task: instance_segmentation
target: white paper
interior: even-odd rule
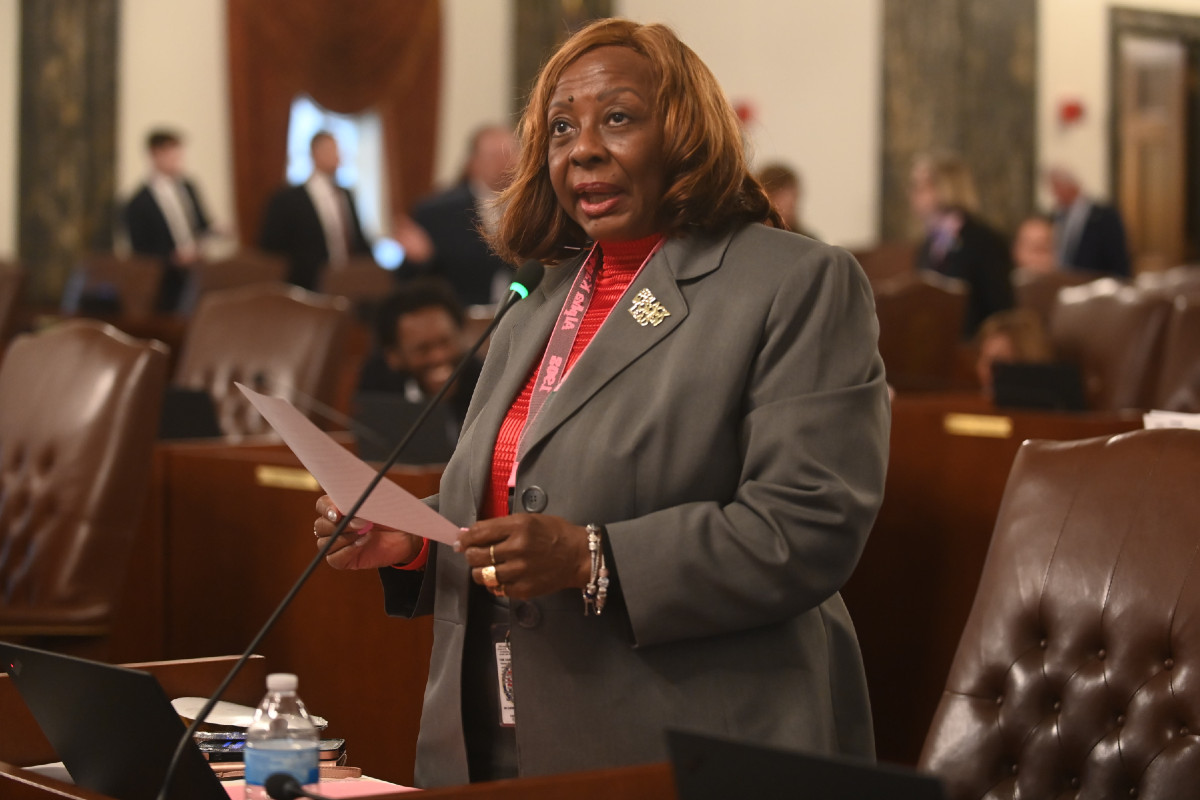
[[[1143,424],[1145,429],[1179,428],[1183,428],[1200,430],[1200,414],[1152,410],[1143,415]]]
[[[376,470],[356,457],[322,431],[285,399],[266,396],[237,383],[239,389],[279,435],[331,498],[338,509],[347,512],[376,474]],[[357,513],[358,518],[448,544],[453,544],[459,536],[460,529],[408,492],[385,478],[378,485]]]

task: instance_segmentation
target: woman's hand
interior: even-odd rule
[[[586,527],[574,525],[559,517],[539,514],[518,514],[480,522],[461,534],[455,547],[466,556],[474,582],[487,586],[481,573],[484,567],[495,566],[496,576],[505,595],[515,599],[525,599],[548,594],[569,588],[584,588],[589,580],[591,565]]]
[[[411,534],[372,524],[356,518],[350,521],[344,534],[333,544],[325,560],[332,566],[339,569],[363,569],[383,567],[410,562],[419,555],[423,542],[421,538]],[[343,516],[326,494],[317,500],[316,509],[318,516],[314,524],[314,534],[317,538],[318,549],[325,545]]]

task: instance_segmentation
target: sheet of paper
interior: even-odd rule
[[[1143,424],[1145,429],[1170,428],[1184,428],[1200,430],[1200,414],[1152,410],[1143,415]]]
[[[341,510],[348,510],[373,478],[376,470],[356,457],[322,431],[285,399],[266,396],[238,383],[237,387],[268,422]],[[459,528],[408,492],[385,478],[370,495],[358,513],[358,517],[381,525],[419,535],[438,542],[451,544],[458,538]]]

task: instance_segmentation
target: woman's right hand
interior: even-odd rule
[[[348,523],[345,533],[334,543],[325,560],[336,569],[364,569],[384,567],[411,562],[418,556],[424,541],[415,535],[374,524],[355,518]],[[316,503],[317,518],[313,524],[318,549],[325,546],[342,516],[329,496],[323,495]]]

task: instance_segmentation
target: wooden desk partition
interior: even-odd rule
[[[46,800],[50,798],[74,798],[78,800],[108,800],[103,795],[24,771],[20,767],[59,761],[7,675],[0,675],[0,798],[7,800]],[[234,657],[192,659],[168,662],[139,663],[127,665],[155,675],[168,697],[206,696],[218,685],[232,665]],[[250,659],[227,693],[227,700],[254,705],[261,697],[267,671],[266,660],[256,655]]]
[[[874,718],[879,759],[908,765],[915,764],[940,696],[973,599],[1012,461],[1021,442],[1027,439],[1069,440],[1109,435],[1142,427],[1139,415],[997,412],[975,395],[900,395],[894,401],[890,459],[883,505],[860,562],[843,593],[854,620],[866,664]]]
[[[165,608],[164,657],[179,658],[235,653],[244,649],[317,552],[312,530],[319,490],[283,445],[248,444],[237,446],[202,444],[164,446],[159,449],[157,469],[163,501],[160,534],[163,543]],[[411,786],[416,739],[432,641],[432,625],[428,618],[411,621],[387,617],[376,571],[340,571],[321,564],[259,649],[275,670],[297,673],[300,692],[311,711],[329,719],[328,735],[346,738],[350,762],[374,777]],[[419,497],[436,493],[441,470],[394,470],[391,478]]]

